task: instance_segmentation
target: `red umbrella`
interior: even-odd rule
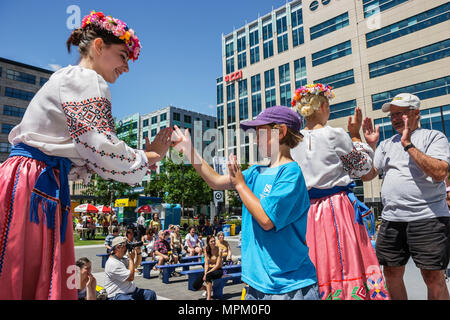
[[[105,213],[111,213],[111,208],[107,206],[102,205],[98,205],[100,206],[97,206],[97,209],[100,211],[98,212]]]
[[[99,210],[94,206],[90,204],[82,204],[74,208],[74,212],[91,213],[97,213]]]
[[[136,212],[139,213],[151,213],[152,211],[152,209],[150,205],[143,205],[136,209]]]

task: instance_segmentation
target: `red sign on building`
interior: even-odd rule
[[[231,82],[242,78],[242,70],[240,70],[238,71],[225,76],[225,82]]]

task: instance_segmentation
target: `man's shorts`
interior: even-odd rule
[[[383,219],[379,231],[376,242],[376,254],[380,264],[386,266],[405,266],[411,255],[414,262],[418,268],[428,270],[442,270],[447,269],[450,256],[450,217],[441,217],[407,222],[398,222],[388,221]]]

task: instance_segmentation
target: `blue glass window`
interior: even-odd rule
[[[319,6],[319,2],[317,1],[313,1],[311,2],[309,7],[311,11],[315,11],[318,7]]]
[[[223,87],[223,83],[221,83],[217,85],[217,104],[222,104],[224,100]]]
[[[40,77],[40,86],[42,86],[50,79],[47,78]]]
[[[223,126],[224,124],[224,109],[223,105],[221,105],[217,107],[217,114],[218,126]]]
[[[9,69],[7,69],[7,73],[6,75],[7,79],[24,82],[26,83],[33,84],[33,85],[36,84],[36,76],[22,72],[17,71]]]
[[[264,59],[268,58],[272,56],[273,56],[273,41],[271,40],[267,42],[266,41],[263,45],[264,53]]]
[[[310,28],[310,36],[311,40],[315,39],[327,34],[345,27],[349,25],[349,21],[348,12],[345,13],[340,15],[336,17],[321,23]]]
[[[238,69],[241,69],[246,67],[246,52],[243,52],[238,54]]]
[[[244,120],[248,119],[248,99],[246,96],[245,98],[239,99],[239,117],[241,121]]]
[[[344,56],[349,55],[352,53],[351,42],[350,40],[347,41],[339,44],[320,51],[312,54],[312,65],[315,66],[319,65]]]
[[[27,101],[31,101],[34,96],[35,93],[27,91],[14,88],[5,87],[5,96],[23,100]]]
[[[252,115],[254,119],[262,110],[262,107],[261,94],[259,93],[255,94],[252,94]]]
[[[250,63],[253,64],[260,61],[259,48],[259,46],[255,46],[255,47],[250,49]]]
[[[378,144],[382,141],[391,137],[395,134],[393,129],[392,126],[390,117],[385,117],[383,118],[375,119],[374,122],[375,127],[378,126],[380,127],[380,138]]]
[[[330,120],[348,116],[353,114],[354,110],[356,107],[356,99],[344,102],[330,105],[330,116],[329,118]]]
[[[374,31],[366,34],[366,44],[367,48],[386,42],[429,27],[445,21],[450,20],[450,2],[447,3],[419,14]]]
[[[247,79],[245,79],[238,82],[238,91],[239,97],[242,97],[247,96],[248,92],[247,87]]]
[[[237,49],[238,53],[244,51],[246,49],[246,45],[245,36],[238,38],[237,41]]]
[[[228,101],[236,99],[235,98],[235,84],[233,83],[229,85],[228,84],[226,88],[227,90],[227,99]]]
[[[227,122],[228,124],[236,122],[235,121],[236,113],[235,102],[231,102],[227,103]]]
[[[422,100],[428,99],[439,96],[450,94],[450,76],[446,77],[440,78],[433,80],[412,85],[396,89],[375,94],[372,95],[372,109],[375,110],[381,109],[382,105],[387,102],[390,102],[397,94],[406,92],[413,94],[417,96]]]
[[[394,56],[369,64],[369,70],[370,78],[372,78],[409,68],[426,63],[445,58],[450,56],[450,39],[449,39],[411,51]]]
[[[12,124],[7,124],[3,123],[2,126],[1,133],[4,134],[9,134],[11,130],[16,126]]]
[[[257,92],[261,90],[261,87],[260,74],[258,74],[256,75],[251,77],[251,87],[252,93]]]
[[[327,84],[333,87],[334,89],[337,88],[352,84],[354,83],[354,73],[353,69],[340,73],[314,81],[314,83],[318,83]]]
[[[264,91],[266,92],[265,93],[265,98],[266,108],[268,108],[276,105],[276,97],[275,88]]]
[[[296,89],[307,84],[306,69],[306,64],[305,57],[302,58],[294,61],[295,79],[295,85]]]
[[[265,71],[264,76],[264,78],[265,82],[264,82],[266,90],[268,88],[274,87],[275,85],[275,76],[274,69],[269,69],[271,70]]]
[[[226,57],[228,58],[232,56],[233,56],[234,52],[234,44],[232,40],[231,42],[227,43],[226,46]]]
[[[421,117],[420,119],[421,127],[424,128],[440,131],[444,133],[450,142],[450,105],[445,105],[429,109],[423,110],[420,111]]]
[[[23,117],[24,114],[26,109],[13,106],[5,105],[4,104],[3,111],[3,115],[17,117]]]
[[[287,33],[284,34],[277,37],[278,51],[278,53],[281,53],[287,50],[288,50],[288,37]]]
[[[391,8],[395,6],[405,2],[409,0],[363,0],[364,17],[366,18]]]
[[[233,72],[234,72],[234,59],[233,57],[226,59],[226,73],[229,74]]]

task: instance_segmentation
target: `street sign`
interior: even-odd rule
[[[217,206],[218,202],[223,202],[224,198],[223,200],[224,196],[223,191],[214,191],[213,195],[215,204],[216,204]]]

